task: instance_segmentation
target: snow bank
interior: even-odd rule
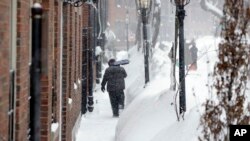
[[[126,51],[122,51],[118,52],[116,57],[116,61],[124,60],[125,59],[129,59],[128,56],[128,52]]]
[[[130,56],[129,61],[130,59],[130,64],[124,66],[128,75],[129,76],[125,79],[126,83],[126,101],[127,105],[136,97],[141,94],[144,89],[145,85],[145,75],[144,56],[142,50],[138,50],[136,46],[133,46],[129,51]],[[169,69],[164,67],[169,67],[171,66],[166,65],[170,63],[170,61],[167,55],[170,49],[170,44],[172,43],[166,42],[164,44],[166,47],[162,49],[159,48],[159,43],[153,51],[154,55],[149,59],[150,63],[150,80],[156,77],[156,75],[160,72],[164,74],[168,79],[169,75],[170,74],[165,74],[167,73],[161,70],[168,70],[169,72]],[[127,55],[127,54],[122,52],[117,54],[117,60],[122,59],[126,59]],[[166,87],[168,88],[169,87],[166,83]],[[121,56],[126,56],[124,57]]]
[[[102,52],[102,50],[100,46],[96,46],[95,52],[95,56],[97,56],[101,54]]]
[[[170,126],[167,126],[163,129],[157,134],[155,135],[156,136],[149,141],[166,141],[167,138],[167,141],[198,141],[197,135],[198,137],[199,132],[197,128],[199,124],[199,118],[200,116],[198,112],[194,109],[190,112],[190,114],[186,115],[184,121],[176,122],[178,121],[173,122]]]
[[[52,123],[51,128],[51,132],[56,132],[57,128],[58,130],[59,124],[57,123]]]
[[[176,116],[174,103],[178,104],[178,100],[174,101],[175,92],[169,91],[170,79],[170,61],[168,57],[169,47],[170,43],[166,42],[165,44],[167,47],[163,49],[157,46],[154,51],[154,55],[151,60],[151,77],[150,82],[144,89],[144,69],[143,54],[135,48],[131,49],[131,63],[126,69],[129,74],[127,89],[127,94],[126,96],[128,100],[127,106],[121,115],[117,125],[115,141],[167,141],[186,141],[187,139],[190,141],[197,141],[199,132],[198,128],[200,116],[203,112],[201,104],[209,97],[207,83],[213,82],[208,78],[208,74],[213,70],[215,62],[218,60],[216,56],[218,44],[220,40],[213,37],[203,37],[205,38],[200,38],[195,42],[199,51],[198,56],[198,70],[188,72],[186,79],[186,100],[187,110],[185,114],[185,120],[178,122]],[[210,63],[206,63],[209,59]],[[178,79],[178,71],[177,73],[177,81]]]
[[[134,98],[140,94],[143,89],[144,83],[144,63],[143,54],[140,50],[139,53],[136,47],[132,47],[129,51],[130,56],[131,55],[129,59],[130,61],[129,65],[125,65],[124,67],[126,71],[128,76],[127,77],[125,80],[126,86],[125,95],[126,93],[126,105],[128,105]],[[117,58],[119,58],[118,56]]]

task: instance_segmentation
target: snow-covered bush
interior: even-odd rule
[[[205,112],[201,119],[201,124],[203,128],[202,133],[203,133],[199,138],[200,141],[229,141],[229,125],[249,125],[250,123],[249,103],[246,99],[246,96],[247,70],[249,63],[249,46],[244,40],[250,19],[250,9],[244,8],[244,0],[225,0],[224,11],[224,16],[222,20],[222,25],[223,29],[221,34],[223,39],[219,46],[219,52],[218,56],[219,60],[214,69],[214,87],[216,92],[216,96],[213,96],[213,99],[209,99],[205,104]]]

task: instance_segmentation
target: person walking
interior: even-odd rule
[[[192,47],[190,48],[191,60],[192,61],[190,66],[189,69],[192,70],[197,70],[197,59],[198,47],[197,49],[196,44],[194,40],[192,42]]]
[[[112,107],[113,117],[119,117],[119,104],[121,104],[124,108],[124,94],[123,90],[125,89],[125,80],[124,80],[127,76],[127,74],[124,68],[119,66],[120,65],[115,65],[115,59],[110,59],[108,63],[109,66],[105,71],[103,79],[101,83],[101,89],[103,93],[105,90],[105,86],[107,83],[107,90],[109,94],[110,102]]]
[[[191,55],[189,47],[191,45],[189,41],[188,43],[188,40],[185,39],[184,50],[185,65],[186,70],[188,71],[189,67],[189,64],[190,66],[192,62],[191,58]]]

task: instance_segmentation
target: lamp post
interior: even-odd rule
[[[144,54],[144,58],[145,74],[145,83],[146,85],[149,81],[149,59],[148,61],[149,57],[149,45],[148,34],[147,27],[149,14],[151,10],[151,0],[137,0],[137,2],[139,10],[139,14],[141,14],[142,21],[143,25],[143,38]]]
[[[43,9],[40,3],[34,3],[34,4],[31,10],[32,10],[32,57],[31,72],[30,70],[31,78],[31,84],[30,88],[31,98],[30,108],[31,106],[30,112],[30,116],[31,124],[30,122],[31,132],[31,141],[40,141],[41,133],[40,135],[41,127],[40,120],[41,112],[40,108],[41,104],[41,86],[40,82],[41,72],[41,62],[42,34],[42,17]]]
[[[184,113],[186,110],[186,104],[185,87],[185,68],[184,45],[184,24],[185,12],[184,8],[188,3],[189,5],[190,0],[171,0],[169,1],[175,5],[176,5],[176,13],[179,25],[179,86],[180,84],[179,89],[179,110],[180,114],[184,114]]]

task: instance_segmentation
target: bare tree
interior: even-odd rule
[[[142,20],[139,14],[137,14],[137,22],[136,35],[136,39],[135,43],[138,47],[138,49],[140,49],[142,45],[142,29],[141,31],[142,25]],[[137,1],[136,3],[136,10],[140,9],[138,7]]]
[[[153,6],[153,10],[152,8],[153,13],[152,26],[153,30],[152,39],[152,47],[154,48],[158,40],[159,30],[160,32],[161,17],[161,5],[160,1],[154,1]]]
[[[229,125],[250,125],[250,104],[246,102],[245,94],[247,79],[247,70],[249,63],[249,45],[244,40],[249,22],[250,22],[250,8],[244,8],[244,0],[225,0],[224,9],[223,8],[224,14],[222,20],[222,26],[223,26],[221,34],[223,38],[222,42],[219,45],[219,61],[215,66],[214,73],[214,77],[215,81],[214,86],[216,94],[212,99],[207,100],[205,107],[205,112],[201,119],[201,124],[203,128],[202,134],[199,138],[200,141],[229,141],[229,133],[228,129]]]
[[[179,24],[177,16],[175,16],[175,34],[174,43],[172,43],[172,46],[170,51],[170,55],[169,55],[171,59],[171,66],[170,81],[170,89],[172,90],[176,90],[176,67],[175,69],[176,64],[176,60],[177,50],[178,42],[179,26],[178,26]],[[176,12],[177,14],[177,10],[176,8]]]

